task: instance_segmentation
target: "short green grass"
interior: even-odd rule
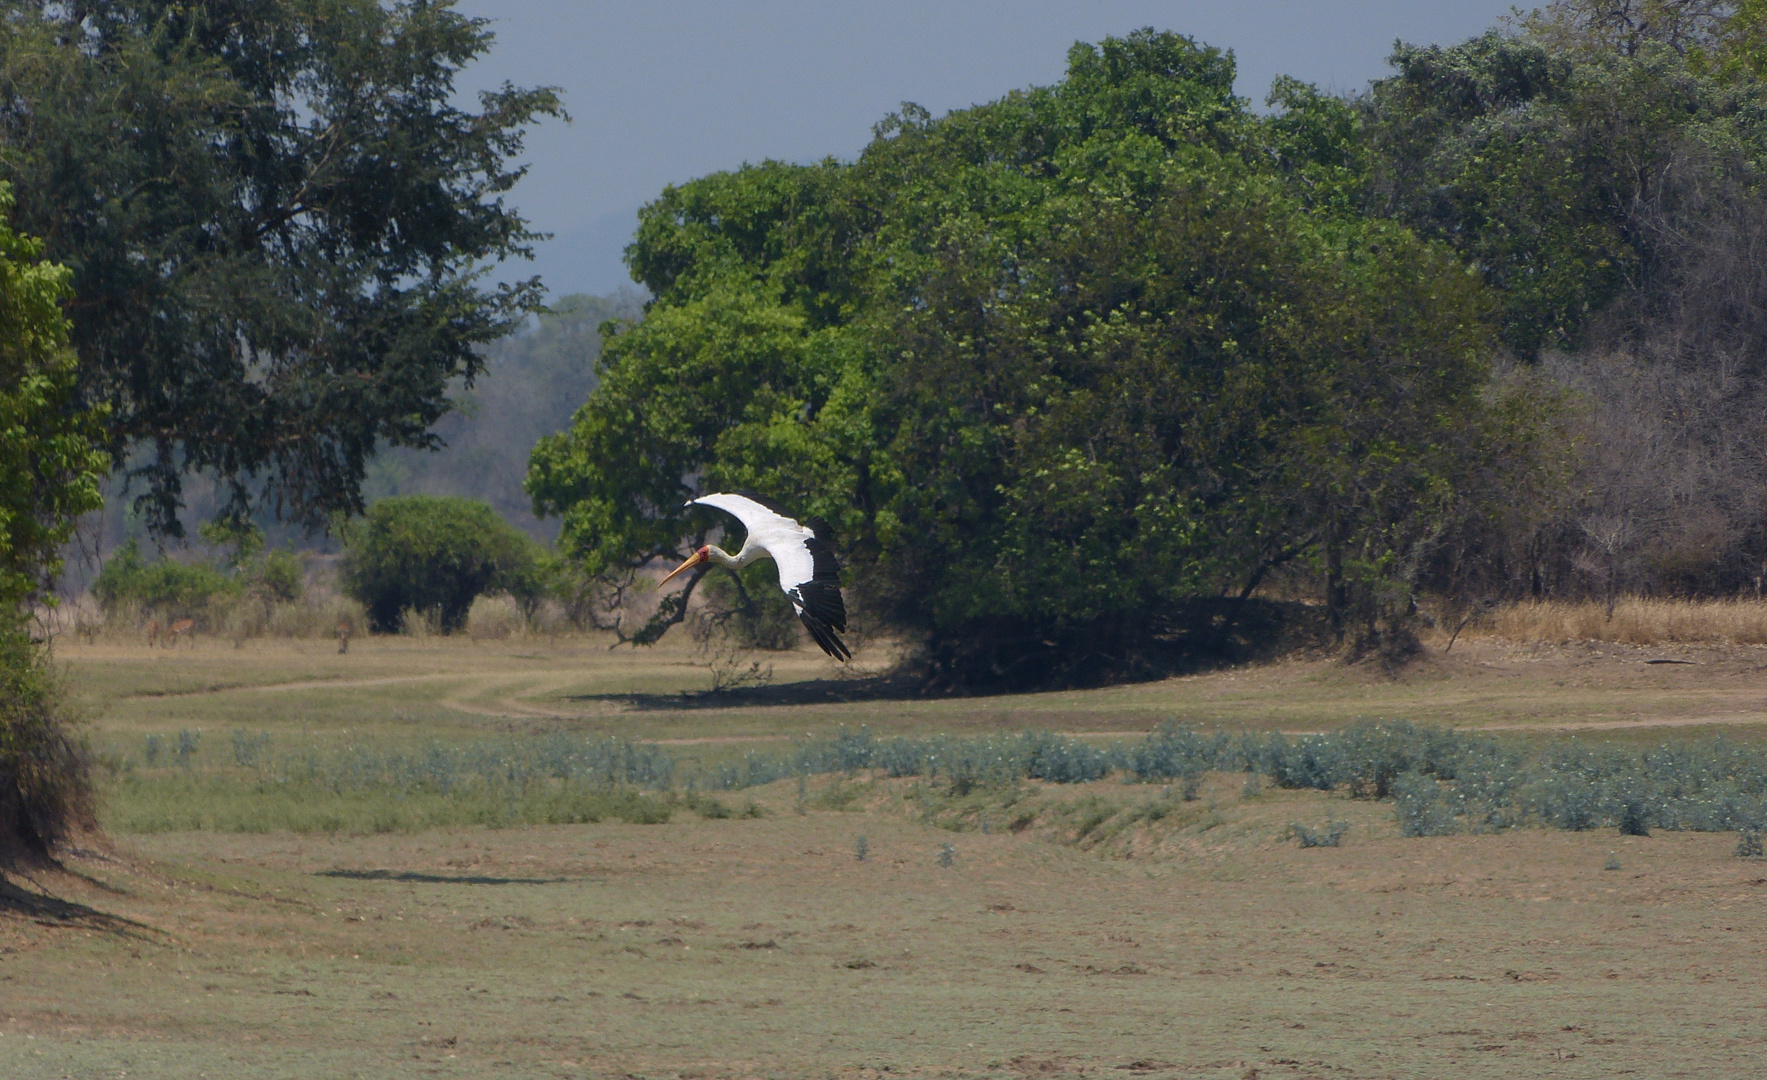
[[[191,831],[264,833],[273,831],[342,833],[407,832],[459,826],[506,828],[518,825],[589,823],[613,819],[637,824],[667,822],[681,801],[671,795],[656,795],[624,787],[563,783],[475,788],[458,792],[333,791],[309,785],[260,785],[232,777],[171,771],[120,778],[102,789],[102,826],[115,835]]]

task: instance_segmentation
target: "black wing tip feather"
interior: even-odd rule
[[[799,611],[836,630],[846,631],[847,625],[844,602],[837,581],[816,580],[799,585],[791,594]]]
[[[844,631],[847,625],[844,601],[837,584],[829,582],[808,582],[790,592],[799,618],[816,642],[828,655],[844,662],[851,657],[850,651],[836,631]]]
[[[828,655],[843,662],[847,662],[851,656],[850,650],[830,626],[806,612],[799,612],[799,618],[821,649]]]

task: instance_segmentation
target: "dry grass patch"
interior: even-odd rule
[[[1643,646],[1671,644],[1767,645],[1767,600],[1665,600],[1630,598],[1617,602],[1610,619],[1604,604],[1597,602],[1528,602],[1501,607],[1468,626],[1463,636],[1481,636],[1516,642],[1550,642],[1601,641]]]

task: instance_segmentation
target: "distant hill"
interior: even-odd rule
[[[459,409],[445,417],[434,429],[447,446],[439,452],[421,452],[399,449],[383,453],[371,464],[363,493],[369,501],[400,494],[448,494],[484,499],[515,525],[548,542],[557,537],[558,520],[541,521],[532,514],[530,501],[522,489],[529,453],[540,437],[566,427],[596,383],[595,366],[601,344],[599,326],[610,319],[634,320],[642,317],[642,297],[633,290],[606,296],[570,295],[557,300],[529,331],[497,342],[487,349],[487,369],[471,391],[459,391]]]

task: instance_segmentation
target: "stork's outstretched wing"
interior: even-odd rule
[[[839,565],[833,551],[831,532],[827,524],[819,519],[810,519],[811,536],[803,542],[812,557],[812,579],[799,584],[795,591],[787,589],[787,594],[792,598],[800,619],[825,652],[844,661],[850,657],[851,653],[835,631],[846,631],[846,613],[839,583]]]
[[[852,654],[837,633],[847,630],[846,612],[839,585],[839,565],[833,552],[831,532],[825,522],[813,518],[808,528],[766,500],[747,494],[717,493],[691,501],[726,511],[741,520],[749,533],[745,546],[762,548],[776,563],[781,588],[790,599],[799,618],[819,646],[830,656],[846,661]]]

